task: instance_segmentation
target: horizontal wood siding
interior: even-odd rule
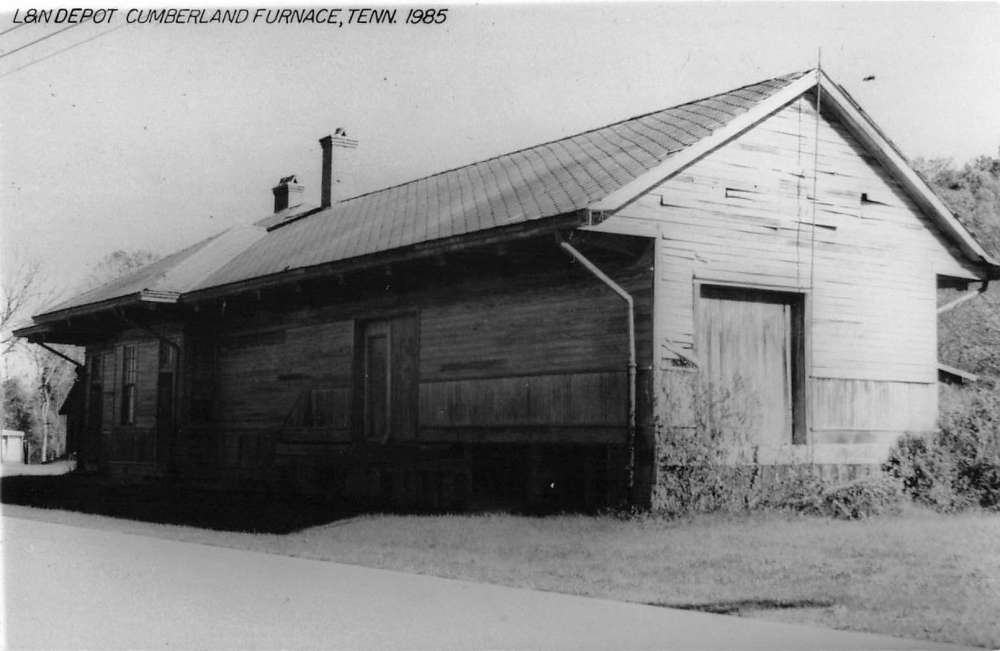
[[[294,327],[276,327],[265,330],[235,330],[218,339],[218,382],[215,420],[233,428],[273,427],[282,424],[296,408],[303,409],[310,402],[315,402],[310,391],[329,392],[350,387],[353,343],[353,320]],[[346,422],[341,399],[321,406],[331,412],[326,417],[332,422]]]
[[[570,373],[443,381],[422,384],[420,400],[421,425],[428,427],[488,427],[534,425],[622,426],[626,422],[627,391],[625,370],[615,372]]]
[[[384,445],[478,443],[624,444],[627,418],[627,311],[625,302],[549,240],[535,244],[546,256],[539,262],[534,253],[514,252],[478,273],[461,276],[462,267],[426,270],[402,292],[358,294],[343,301],[303,306],[310,298],[289,309],[259,309],[250,314],[234,311],[192,337],[192,403],[202,399],[213,405],[209,419],[196,423],[201,436],[218,435],[214,448],[224,472],[282,468],[294,475],[294,468],[346,463],[343,456]],[[361,441],[358,432],[360,414],[354,386],[357,329],[377,320],[388,322],[392,345],[393,422],[389,441]],[[635,295],[641,377],[651,365],[652,253],[625,265],[617,254],[604,253],[603,269]]]
[[[529,286],[468,298],[460,302],[429,306],[421,311],[420,418],[423,439],[448,438],[447,429],[478,429],[522,431],[524,440],[535,440],[542,435],[539,426],[619,428],[614,442],[623,442],[627,420],[627,309],[623,300],[581,267],[559,278],[537,276]],[[651,277],[648,271],[609,269],[610,275],[635,295],[640,365],[648,367],[651,357]],[[474,436],[489,437],[491,433],[483,431]]]
[[[819,121],[817,153],[815,97],[805,96],[643,196],[594,230],[625,233],[657,232],[657,361],[664,370],[698,359],[696,293],[698,284],[734,284],[800,292],[806,295],[806,348],[810,373],[809,408],[813,442],[866,437],[859,432],[927,430],[935,420],[936,349],[936,274],[975,278],[975,272],[842,124],[824,115]]]

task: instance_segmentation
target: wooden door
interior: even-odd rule
[[[804,442],[803,395],[802,297],[796,294],[711,286],[702,286],[699,315],[699,351],[703,366],[703,391],[714,423],[749,443],[768,447]]]
[[[166,470],[171,469],[173,464],[170,455],[175,434],[175,372],[177,357],[177,350],[171,345],[164,341],[159,342],[159,357],[157,382],[155,454],[156,462],[161,469]]]
[[[356,384],[359,402],[356,413],[360,414],[360,428],[363,438],[371,443],[415,439],[417,418],[419,337],[417,315],[404,315],[396,317],[365,322],[359,326]]]
[[[363,420],[364,426],[364,435],[367,440],[387,441],[390,433],[390,420],[392,404],[391,389],[391,365],[390,326],[388,321],[375,321],[367,324],[364,330],[363,341],[363,385],[362,389],[364,404]]]

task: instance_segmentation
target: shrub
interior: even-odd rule
[[[761,487],[763,496],[757,507],[773,510],[789,511],[806,515],[812,515],[852,520],[887,514],[895,514],[901,511],[903,500],[903,491],[898,481],[883,474],[877,474],[838,484],[830,484],[812,473],[813,467],[803,465],[792,475]]]
[[[754,400],[753,393],[744,387],[740,379],[736,378],[730,387],[722,387],[699,384],[690,387],[689,421],[658,424],[659,471],[659,492],[663,499],[655,507],[659,512],[672,516],[717,511],[743,510],[749,506],[759,475],[757,460],[757,447],[750,442],[747,433],[753,429],[749,414],[753,413],[748,404]],[[675,405],[667,408],[667,413],[680,413],[683,408]],[[667,399],[677,399],[671,393]]]
[[[906,435],[896,443],[883,467],[887,474],[901,481],[905,491],[914,501],[943,512],[952,512],[976,506],[1000,511],[1000,396],[989,388],[961,389],[946,387],[942,392],[940,427],[938,432],[927,435]]]
[[[897,514],[902,510],[903,494],[899,481],[884,475],[874,475],[826,489],[822,495],[823,515],[844,519],[862,519],[878,515]]]
[[[790,511],[807,514],[819,514],[824,513],[823,498],[827,485],[823,480],[810,472],[811,467],[800,467],[794,472],[769,482],[758,489],[759,496],[754,506],[761,509]]]

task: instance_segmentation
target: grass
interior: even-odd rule
[[[47,512],[7,507],[11,514],[217,545],[507,585],[662,605],[678,606],[836,628],[992,647],[1000,647],[1000,515],[979,513],[945,516],[913,509],[900,516],[852,522],[771,514],[702,517],[672,521],[651,518],[622,520],[611,517],[561,516],[537,518],[500,514],[421,516],[368,515],[315,526],[285,534],[240,533],[106,519],[77,513]],[[3,501],[8,501],[5,478]]]

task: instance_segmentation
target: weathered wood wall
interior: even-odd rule
[[[661,399],[657,412],[667,422],[691,425],[683,404],[699,375],[682,368],[684,355],[697,359],[703,344],[697,340],[698,285],[722,284],[798,292],[805,298],[808,444],[772,450],[771,462],[787,459],[837,463],[877,462],[900,432],[933,430],[936,416],[936,332],[935,291],[937,275],[972,278],[976,275],[884,169],[858,143],[845,126],[828,115],[817,116],[815,98],[806,95],[659,186],[594,230],[645,235],[657,238],[654,333]]]
[[[92,387],[96,380],[92,372],[86,372],[85,388],[88,398],[83,402],[84,440],[81,445],[88,462],[95,462],[105,470],[142,475],[160,474],[166,470],[167,449],[157,450],[157,405],[160,353],[160,341],[149,333],[136,329],[126,329],[106,343],[88,346],[86,350],[86,364],[89,369],[100,358],[99,390]],[[122,423],[124,348],[134,346],[136,356],[135,413],[131,423]],[[91,397],[96,390],[101,391],[99,414]],[[174,332],[174,341],[180,337]]]
[[[514,456],[525,456],[526,446],[587,445],[604,454],[605,448],[622,448],[626,443],[628,353],[625,303],[548,239],[504,254],[504,258],[400,273],[407,282],[348,278],[343,287],[328,291],[307,287],[302,294],[230,305],[225,313],[205,315],[188,330],[186,367],[191,405],[183,446],[190,455],[198,439],[217,451],[216,470],[223,475],[293,478],[300,488],[332,482],[332,467],[356,464],[357,454],[393,456],[397,464],[425,465],[434,460],[414,447],[408,452],[388,451],[392,446],[437,446],[453,455],[455,445],[502,445]],[[371,320],[388,320],[393,334],[393,419],[391,440],[381,448],[359,434],[358,333]],[[644,241],[628,259],[605,253],[600,262],[607,273],[636,294],[641,374],[647,377],[652,358],[652,246]],[[460,454],[456,462],[467,475],[470,467],[483,465]],[[413,368],[400,367],[402,350],[412,350]],[[177,458],[182,467],[197,460]],[[413,390],[412,403],[400,397]],[[620,456],[613,463],[623,472]]]

